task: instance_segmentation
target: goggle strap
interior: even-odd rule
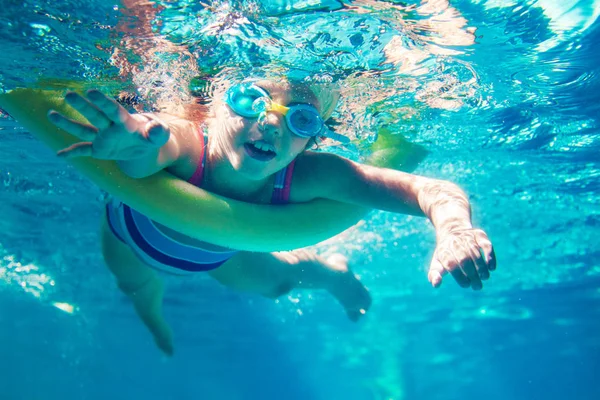
[[[324,129],[321,135],[328,138],[335,140],[342,143],[350,143],[350,139],[347,136],[336,133],[330,130],[325,126],[324,125]]]

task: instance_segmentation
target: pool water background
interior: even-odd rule
[[[176,355],[170,360],[161,356],[102,265],[97,240],[102,193],[7,118],[0,119],[0,257],[0,399],[200,398],[247,399],[475,399],[483,396],[490,399],[596,399],[600,340],[598,214],[598,58],[593,48],[600,35],[596,2],[510,2],[460,1],[427,3],[420,6],[439,7],[430,17],[441,24],[454,9],[476,29],[474,44],[448,45],[441,33],[413,28],[429,14],[391,9],[392,2],[351,2],[370,9],[361,41],[313,41],[315,58],[326,57],[331,74],[346,75],[348,98],[338,111],[366,141],[377,124],[386,124],[430,150],[417,173],[458,182],[470,195],[476,224],[485,228],[496,246],[499,268],[482,292],[463,291],[448,280],[439,291],[429,288],[425,273],[434,245],[434,233],[425,220],[375,212],[359,227],[318,247],[323,253],[341,251],[351,257],[353,267],[373,293],[374,307],[360,324],[348,323],[338,305],[323,293],[296,292],[276,302],[223,289],[206,277],[167,280],[166,314],[175,333]],[[96,44],[107,42],[120,14],[110,3],[72,1],[60,4],[3,1],[0,17],[0,48],[7,55],[0,60],[0,88],[32,85],[42,76],[89,80],[116,74]],[[197,53],[208,64],[235,54],[240,64],[249,50],[245,34],[278,35],[278,26],[292,29],[342,18],[344,11],[279,13],[280,23],[272,22],[272,3],[234,2],[210,12],[193,2],[183,2],[161,14],[162,28],[188,26],[197,29],[169,30],[167,38],[203,49],[207,42],[220,51]],[[400,13],[408,23],[393,26],[404,34],[403,48],[420,49],[426,56],[402,72],[408,61],[381,68],[381,48],[392,38],[383,34],[380,48],[367,49],[380,20],[397,22]],[[289,49],[308,34],[286,36],[286,45],[263,46],[253,63],[273,58],[285,66],[301,57]],[[249,31],[221,29],[220,36],[210,36],[211,18],[247,15]],[[418,110],[414,117],[398,122],[391,109],[409,104]],[[390,87],[401,87],[386,104],[368,97]],[[383,68],[380,76],[356,75],[347,71]],[[432,54],[432,42],[459,53]],[[353,106],[359,99],[376,111],[369,113]],[[182,20],[193,11],[207,19]],[[139,79],[158,79],[141,73]]]

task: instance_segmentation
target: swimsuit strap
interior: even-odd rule
[[[200,126],[198,130],[198,136],[202,135],[203,140],[201,140],[201,153],[199,161],[196,169],[194,173],[188,182],[198,187],[201,187],[203,181],[204,175],[206,150],[208,141],[208,137],[205,133],[204,126]]]
[[[291,184],[295,162],[297,160],[293,160],[287,167],[279,171],[275,175],[275,179],[274,190],[272,195],[271,204],[285,204],[289,203],[289,200],[291,188]]]

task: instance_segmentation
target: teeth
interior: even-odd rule
[[[274,146],[265,142],[261,140],[252,143],[255,147],[263,151],[268,151],[275,152],[275,150]]]

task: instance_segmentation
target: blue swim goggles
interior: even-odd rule
[[[228,89],[225,95],[225,101],[234,112],[239,115],[248,118],[264,118],[267,112],[272,111],[277,112],[284,116],[288,127],[292,133],[302,138],[327,137],[345,143],[350,141],[348,137],[335,133],[328,129],[318,111],[313,105],[307,104],[296,104],[289,107],[284,106],[273,101],[270,96],[265,90],[250,82],[235,85]]]

